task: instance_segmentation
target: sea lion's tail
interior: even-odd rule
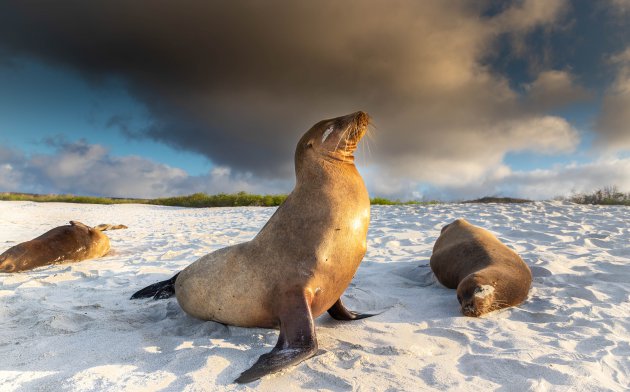
[[[157,300],[162,299],[166,299],[172,297],[175,293],[175,282],[179,274],[179,273],[170,279],[160,282],[153,284],[138,291],[132,295],[130,299],[137,299],[153,297],[153,299]]]

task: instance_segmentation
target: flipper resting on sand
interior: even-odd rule
[[[378,314],[378,313],[373,314],[369,313],[358,313],[350,310],[345,307],[340,297],[331,308],[327,311],[332,318],[343,321],[348,321],[357,320],[374,316]]]
[[[167,280],[153,284],[142,289],[133,294],[130,299],[137,299],[153,297],[154,300],[166,299],[172,297],[175,293],[174,285],[179,273]]]
[[[266,375],[277,372],[296,364],[315,355],[317,351],[317,343],[313,319],[309,303],[303,295],[297,294],[292,298],[287,298],[279,312],[280,322],[280,334],[276,345],[271,352],[261,355],[254,365],[239,376],[234,382],[241,384],[252,382]]]
[[[93,227],[93,229],[101,231],[114,230],[125,229],[129,228],[125,225],[121,224],[116,225],[108,224],[100,224],[98,225]]]
[[[262,355],[252,367],[241,374],[234,382],[238,383],[249,383],[270,374],[281,371],[316,355],[318,348],[314,327],[314,323],[309,304],[303,296],[296,295],[294,299],[288,301],[280,315],[280,334],[276,345],[271,352]],[[347,310],[339,298],[328,311],[331,316],[338,320],[352,321],[373,316],[375,314],[362,314]]]

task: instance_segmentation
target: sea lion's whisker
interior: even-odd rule
[[[370,146],[370,142],[369,138],[370,137],[366,138],[365,143],[368,153],[368,158],[370,159],[372,158],[372,154]]]
[[[356,127],[354,128],[352,132],[347,132],[345,138],[344,142],[345,140],[344,152],[348,152],[349,146],[349,142],[350,134],[354,132],[356,132]]]
[[[350,128],[350,126],[348,126],[342,133],[339,138],[338,142],[333,152],[336,152],[343,137]],[[345,152],[345,149],[344,150]]]

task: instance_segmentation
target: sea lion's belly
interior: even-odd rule
[[[264,262],[251,258],[250,252],[244,244],[220,249],[201,258],[189,266],[180,273],[175,284],[175,291],[178,302],[185,312],[196,318],[245,327],[276,327],[278,322],[273,316],[269,300],[272,293],[273,287],[265,273]]]

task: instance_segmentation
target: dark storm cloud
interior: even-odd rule
[[[617,151],[630,150],[630,46],[623,52],[616,54],[610,58],[610,63],[615,69],[616,78],[606,91],[602,104],[602,108],[596,121],[596,126],[602,136],[598,142],[609,150]],[[625,4],[630,5],[630,1]]]
[[[566,1],[529,0],[512,2],[489,15],[484,8],[467,1],[219,1],[21,1],[0,2],[0,47],[14,55],[28,55],[77,70],[96,83],[111,75],[123,77],[131,94],[147,105],[154,123],[145,130],[127,130],[124,117],[112,119],[109,125],[140,137],[149,137],[182,149],[200,152],[217,164],[269,178],[287,178],[292,171],[292,151],[300,135],[316,121],[361,109],[371,113],[377,126],[377,140],[373,158],[382,172],[437,183],[472,180],[501,162],[505,152],[532,149],[551,152],[570,151],[577,144],[577,134],[565,120],[546,115],[540,101],[558,106],[585,93],[573,85],[573,77],[558,70],[555,78],[537,78],[532,91],[539,95],[535,105],[521,99],[504,76],[493,73],[483,62],[491,52],[495,38],[508,34],[515,40],[541,27],[549,28],[568,13]],[[551,92],[554,96],[546,100],[544,93]]]

